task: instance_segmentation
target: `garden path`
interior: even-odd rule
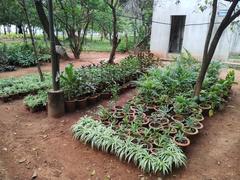
[[[69,63],[73,63],[75,67],[80,67],[84,65],[89,65],[95,63],[95,64],[98,63],[103,60],[107,60],[109,57],[109,52],[82,52],[80,59],[77,60],[73,59],[73,55],[69,53],[71,59],[69,60],[61,60],[60,66],[60,70],[64,70],[65,66]],[[18,68],[17,71],[10,72],[6,72],[0,73],[0,78],[14,77],[23,75],[37,73],[37,67],[31,67],[29,68]],[[45,63],[41,65],[41,68],[43,72],[50,72],[51,70],[51,63]],[[118,62],[121,59],[129,55],[126,52],[125,54],[121,53],[117,53],[116,56],[116,60],[114,61]]]

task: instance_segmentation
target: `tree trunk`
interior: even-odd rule
[[[218,0],[214,0],[212,7],[212,13],[209,28],[205,43],[204,52],[203,54],[202,65],[200,73],[196,83],[195,88],[194,94],[195,96],[199,96],[201,89],[202,85],[208,66],[208,60],[209,62],[208,55],[209,46],[211,39],[215,22],[217,9],[217,4]]]
[[[116,11],[116,7],[112,7],[112,11],[113,23],[113,35],[112,44],[112,48],[109,59],[108,63],[113,64],[114,62],[116,51],[117,48],[121,40],[119,38],[118,40],[117,24],[117,18]]]
[[[17,26],[18,32],[19,34],[23,34],[22,24],[18,24]]]
[[[48,37],[48,40],[50,36],[49,29],[49,22],[44,10],[43,5],[41,0],[34,0],[35,5],[38,15],[40,21],[42,25],[44,30],[46,33]],[[62,47],[64,49],[57,37],[55,35],[55,39],[56,45],[58,45]],[[63,56],[61,57],[64,59],[70,59],[65,50],[64,50],[65,52]]]
[[[38,56],[36,48],[34,39],[33,34],[30,23],[27,10],[25,2],[25,0],[21,0],[20,6],[21,5],[24,11],[26,18],[29,31],[32,45],[33,47],[35,59],[37,62],[37,67],[41,82],[42,81],[44,81],[43,73],[42,73],[39,61],[38,60]]]
[[[27,44],[27,40],[25,27],[23,24],[23,40],[25,44]]]
[[[196,83],[195,88],[194,95],[198,97],[200,95],[201,87],[202,89],[202,84],[204,80],[207,70],[210,64],[216,49],[220,39],[224,31],[230,24],[232,22],[239,16],[240,16],[240,10],[238,10],[234,13],[233,13],[238,3],[238,0],[233,0],[231,6],[230,6],[226,15],[219,26],[212,40],[209,49],[208,47],[204,47],[207,49],[208,48],[207,52],[206,57],[207,58],[203,59],[201,70]],[[209,34],[211,34],[211,25],[209,29]],[[216,13],[216,10],[214,9],[213,8],[213,13],[217,14]],[[212,14],[213,17],[211,18],[214,18],[214,14]],[[206,42],[207,44],[208,40],[208,38]],[[216,0],[213,2],[215,3]],[[215,8],[217,7],[213,7]],[[206,44],[205,46],[207,46]],[[210,38],[211,40],[211,37]]]
[[[126,52],[128,52],[129,51],[128,46],[128,35],[129,34],[125,33],[125,42],[126,40],[125,44],[126,48]]]
[[[5,24],[3,27],[4,31],[4,35],[8,34],[7,33]]]

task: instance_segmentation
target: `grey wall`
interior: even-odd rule
[[[205,41],[208,29],[211,12],[210,8],[201,13],[195,0],[181,0],[181,4],[175,4],[175,1],[169,0],[155,0],[154,7],[153,20],[151,40],[151,51],[155,54],[159,56],[164,58],[168,58],[172,55],[168,53],[171,24],[171,15],[186,15],[186,23],[184,35],[183,40],[183,49],[185,48],[194,56],[201,60]],[[220,41],[214,56],[215,59],[224,60],[228,59],[229,53],[232,46],[231,39],[231,33],[227,30],[223,35]],[[217,8],[221,9],[225,9],[228,7],[222,4]],[[216,22],[220,22],[223,17],[217,16]],[[163,22],[168,24],[160,24],[156,22]],[[215,25],[214,31],[216,31],[218,25]]]

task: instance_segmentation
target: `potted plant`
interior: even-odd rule
[[[172,120],[176,122],[180,122],[184,121],[185,117],[183,115],[179,114],[174,114],[176,115],[172,115],[171,118]]]
[[[102,121],[108,121],[111,117],[111,112],[106,108],[102,106],[99,106],[99,110],[98,110],[97,114],[101,120]]]
[[[197,105],[193,99],[191,98],[187,98],[183,96],[177,96],[175,99],[174,108],[174,112],[179,115],[183,115],[185,117],[189,116],[192,112],[192,108],[198,107],[197,106]]]
[[[153,121],[149,123],[149,128],[153,129],[154,130],[160,130],[162,126],[160,122],[154,121]]]
[[[67,112],[74,112],[76,109],[76,103],[74,97],[75,99],[75,89],[77,77],[76,79],[76,73],[74,69],[72,64],[68,64],[65,69],[65,71],[61,74],[60,78],[65,97],[66,99],[65,104],[65,108]]]
[[[173,138],[174,143],[179,146],[182,147],[186,147],[190,145],[190,140],[183,134],[185,133],[181,133],[180,130]]]
[[[202,110],[202,112],[203,116],[209,116],[209,113],[212,108],[211,103],[209,102],[203,102],[199,104],[199,106]]]

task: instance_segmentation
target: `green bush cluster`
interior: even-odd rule
[[[138,101],[141,101],[148,105],[169,105],[174,104],[175,110],[180,112],[189,109],[196,107],[196,100],[193,96],[194,86],[196,82],[197,77],[200,70],[201,64],[194,59],[189,53],[184,53],[176,59],[176,62],[166,67],[161,69],[157,68],[153,68],[149,70],[147,74],[138,81],[138,93],[139,91]],[[221,66],[219,62],[215,61],[210,65],[207,73],[200,96],[200,102],[206,102],[211,103],[213,110],[218,107],[221,103],[225,101],[223,97],[229,93],[229,88],[233,85],[234,81],[234,72],[230,71],[226,78],[227,79],[219,79],[219,73]]]
[[[2,79],[0,81],[0,97],[9,97],[17,95],[21,95],[20,96],[29,94],[34,93],[42,89],[47,89],[51,87],[51,76],[48,74],[44,74],[45,80],[44,82],[41,82],[38,75],[29,75],[18,78],[14,78]]]
[[[38,108],[42,108],[46,107],[48,95],[47,97],[47,91],[45,90],[41,90],[35,95],[29,95],[24,98],[24,104],[28,107],[32,109]]]
[[[37,45],[38,55],[38,59],[36,60],[33,53],[33,49],[31,45],[22,43],[21,43],[10,44],[12,45],[1,44],[0,47],[0,51],[1,53],[0,58],[5,60],[4,61],[6,66],[26,67],[36,66],[38,60],[44,62],[49,61],[50,57],[49,52],[49,48],[41,44],[39,44]],[[6,70],[8,70],[7,67]]]

